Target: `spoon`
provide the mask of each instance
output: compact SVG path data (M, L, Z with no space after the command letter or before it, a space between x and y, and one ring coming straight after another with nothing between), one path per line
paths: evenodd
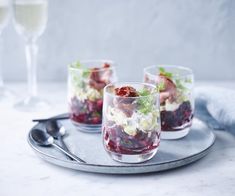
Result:
M63 114L62 115L49 118L41 119L34 119L31 121L36 122L43 122L51 120L64 120L69 119L69 114L67 113Z
M69 151L68 147L67 147L62 138L65 134L65 129L64 127L59 121L55 120L50 120L48 121L47 121L45 126L46 128L47 133L53 137L53 138L58 140L60 143L63 149L66 149L64 150Z
M40 129L32 129L30 133L31 138L32 138L37 145L44 146L51 146L51 145L55 147L74 160L80 163L85 163L85 161L84 161L78 157L71 153L67 151L60 146L55 143L53 137L49 135L49 134L44 131Z

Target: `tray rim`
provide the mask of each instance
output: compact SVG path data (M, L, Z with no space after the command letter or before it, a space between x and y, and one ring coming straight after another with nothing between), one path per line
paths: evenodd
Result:
M72 162L68 160L63 160L56 157L43 152L36 147L32 140L30 136L30 131L27 135L27 141L29 145L39 157L47 162L51 163L51 164L70 169L81 171L96 173L115 174L133 174L144 173L157 172L161 171L168 170L184 166L196 161L202 158L209 153L210 150L213 146L215 142L216 138L216 137L212 130L208 127L213 138L211 143L208 147L201 151L192 155L182 158L178 160L169 161L158 163L145 163L144 165L140 164L134 164L112 165L106 165L87 163L82 163ZM103 168L113 168L117 169L124 168L141 168L145 167L146 168L150 168L156 166L161 166L166 164L172 164L175 166L172 166L167 169L154 170L150 171L130 172L118 172L112 171L114 172L95 171L87 170L82 168L78 168L79 166L83 167L98 168L96 167ZM77 167L75 168L71 166L65 166L62 164L66 164L77 165ZM34 128L43 122L39 122L30 129L30 130ZM183 161L186 163L182 164L179 163Z

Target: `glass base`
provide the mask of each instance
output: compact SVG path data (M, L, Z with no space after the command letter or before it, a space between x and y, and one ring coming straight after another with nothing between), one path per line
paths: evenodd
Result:
M46 101L38 97L28 97L23 100L19 102L14 105L14 108L20 111L30 112L34 112L46 110L50 108L50 104Z
M174 139L179 139L184 137L189 133L190 129L190 127L187 127L187 128L180 130L164 131L162 129L161 134L161 139L165 139L169 140Z
M0 89L0 103L6 103L13 102L16 96L15 95L15 94L3 86L1 86Z
M76 129L82 132L95 133L101 133L101 130L102 124L93 125L91 124L85 124L76 122L72 120L70 121L75 125Z
M149 152L144 154L132 155L124 154L120 154L108 151L107 151L112 158L116 161L124 163L140 163L150 160L157 152L158 148L155 149Z

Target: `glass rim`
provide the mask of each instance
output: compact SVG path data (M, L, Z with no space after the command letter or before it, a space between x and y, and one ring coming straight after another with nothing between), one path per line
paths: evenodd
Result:
M148 66L144 68L144 73L154 77L157 76L157 71L156 74L150 73L149 69L156 68L156 69L161 67L164 68L176 68L180 70L187 71L187 73L182 74L178 75L174 75L173 73L173 78L180 78L191 75L192 76L194 76L193 71L192 69L184 66L179 65L167 64L158 64L154 65Z
M152 84L143 82L113 82L115 83L110 83L104 87L103 91L104 95L107 94L110 96L124 99L129 99L127 98L136 99L146 97L152 96L155 95L159 96L159 92L156 86ZM148 95L132 97L125 97L117 95L114 94L107 91L107 87L108 89L109 87L117 85L118 84L125 84L123 85L133 87L132 85L136 84L139 85L147 86L151 87L154 91L152 92Z
M98 63L96 62L105 63L109 63L110 65L111 66L107 68L103 67L89 67L91 68L87 67L82 67L78 68L74 67L71 67L71 64L68 65L68 69L71 70L78 71L85 70L91 72L101 72L103 71L115 69L116 66L115 65L116 63L114 61L106 59L97 59L91 60L87 59L89 60L82 60L78 62L82 64L85 63ZM94 71L94 68L98 68L97 70L95 69Z

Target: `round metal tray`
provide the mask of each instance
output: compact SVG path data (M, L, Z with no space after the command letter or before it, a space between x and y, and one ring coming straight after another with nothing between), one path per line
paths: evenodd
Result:
M53 164L77 170L89 172L113 174L133 174L155 172L172 169L189 164L205 156L213 145L215 140L215 136L212 131L202 122L196 119L194 119L193 125L188 135L182 139L174 140L161 140L160 146L157 154L150 160L146 162L137 164L126 164L117 162L111 159L105 151L103 147L101 135L97 133L86 133L78 131L70 121L71 120L61 120L61 123L66 127L67 134L64 138L64 140L71 152L72 152L87 162L86 164L79 163L70 160L62 153L53 147L42 147L35 144L29 136L28 141L30 145L39 157ZM35 127L44 129L44 123L38 123Z

